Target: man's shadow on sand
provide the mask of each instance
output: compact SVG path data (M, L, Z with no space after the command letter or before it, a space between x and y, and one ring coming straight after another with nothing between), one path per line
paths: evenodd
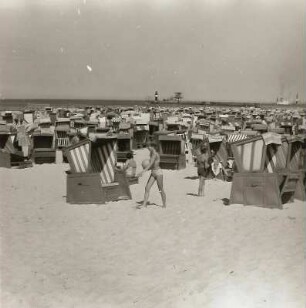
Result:
M136 203L137 205L136 204L136 209L142 208L143 206L143 200L141 201L137 201ZM147 205L147 207L151 206L162 207L162 206L157 204L153 202L148 202Z
M224 198L220 199L215 199L214 201L220 200L224 203L222 204L226 206L230 205L230 200L227 198ZM195 193L188 193L185 195L199 197L199 195Z
M199 195L195 193L188 193L185 195L192 196L198 197Z

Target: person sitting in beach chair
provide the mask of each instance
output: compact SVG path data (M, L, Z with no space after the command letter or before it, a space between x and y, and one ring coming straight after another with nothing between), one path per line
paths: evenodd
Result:
M73 136L71 140L71 145L75 145L76 144L81 141L80 140L80 139L78 135L77 134Z
M87 137L85 132L83 132L80 130L78 130L71 140L71 145L74 145L83 140L87 138L85 137ZM91 140L94 141L94 140L95 139Z
M133 154L134 153L130 152L126 154L127 159L125 163L122 168L123 171L124 169L127 178L132 178L136 177L136 171L137 167L136 162L134 159Z
M229 158L226 163L226 165L224 169L225 175L226 175L226 179L227 181L231 181L232 180L234 171L233 172L234 160L235 159Z
M214 157L213 158L213 162L211 164L211 168L213 177L216 181L217 178L221 178L223 181L228 176L227 172L224 167L222 162L218 160L216 156Z
M137 184L138 184L138 177L136 176L136 172L137 166L136 162L133 157L133 153L132 152L128 152L126 155L127 160L126 161L121 167L116 166L116 170L124 171L126 177L130 185Z

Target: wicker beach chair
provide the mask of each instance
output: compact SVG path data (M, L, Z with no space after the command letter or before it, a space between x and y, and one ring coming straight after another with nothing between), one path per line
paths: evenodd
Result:
M303 145L304 139L297 136L281 136L281 144L271 144L267 146L267 152L265 169L270 173L275 172L279 174L281 178L283 174L288 176L283 177L282 190L285 194L285 192L289 193L294 191L294 194L290 195L291 199L295 198L301 200L305 200L305 186L304 182L305 176L305 166L302 154L304 150Z
M54 145L54 133L50 131L49 131L37 130L39 131L34 131L32 137L33 143L33 147L32 158L34 163L37 164L51 163L55 163L56 159L56 151Z
M116 138L112 136L108 137L99 138L94 142L86 139L76 144L66 148L65 152L71 169L67 176L67 203L84 204L92 203L103 204L109 201L114 201L122 199L131 199L131 193L129 188L129 184L124 173L115 169L116 159L115 150Z
M282 208L282 204L293 198L299 179L298 172L288 169L288 158L291 152L283 139L279 138L280 142L273 141L268 143L263 136L257 136L255 137L235 142L231 146L238 172L234 174L231 192L230 203L238 203L246 205L253 205L272 208Z
M140 125L136 124L138 125L134 125L133 140L133 149L137 149L145 147L149 137L149 126L148 124L144 124Z
M158 151L160 155L160 167L163 169L169 169L178 170L186 168L185 140L180 135L174 134L162 134L158 136Z
M70 145L70 135L69 137L70 129L70 119L68 118L61 118L63 119L58 119L55 123L55 147L58 149L62 149Z

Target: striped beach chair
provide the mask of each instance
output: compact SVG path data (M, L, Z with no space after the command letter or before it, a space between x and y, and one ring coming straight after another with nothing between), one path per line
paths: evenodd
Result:
M240 133L229 133L231 134L227 134L226 146L228 154L229 157L233 157L233 154L231 148L231 144L234 142L246 139L248 138L248 135Z
M267 157L266 168L269 173L274 172L278 173L284 176L283 190L285 190L288 192L294 192L294 197L301 200L305 200L305 167L302 154L304 150L303 147L303 139L293 136L282 136L281 140L281 144L277 145L271 144L267 146Z
M238 172L234 174L233 182L231 192L230 203L239 203L247 205L254 205L271 208L275 207L282 208L282 204L293 198L298 180L298 174L293 172L288 171L287 166L289 151L289 147L286 139L282 138L280 143L271 142L268 145L262 136L257 136L232 143L231 146Z
M261 136L251 138L242 140L232 143L232 150L235 160L237 166L238 172L243 173L262 172L264 168L264 159L265 145L263 140Z
M107 137L99 138L94 142L86 139L65 149L65 153L70 166L70 170L67 174L67 202L79 204L94 203L103 203L110 201L115 201L121 199L130 199L131 195L128 182L125 176L124 172L115 169L116 161L116 137Z
M299 157L300 151L299 142L291 142L286 136L282 136L280 144L271 144L267 145L266 165L266 169L268 173L275 173L279 175L280 187L280 191L281 195L289 197L292 201L297 190L301 191L302 180L298 172L299 166Z
M295 184L291 179L292 185L296 185L295 189L294 198L305 201L306 200L305 185L306 170L305 161L305 136L287 136L288 144L288 150L287 169L289 173L291 178L298 175L298 179Z

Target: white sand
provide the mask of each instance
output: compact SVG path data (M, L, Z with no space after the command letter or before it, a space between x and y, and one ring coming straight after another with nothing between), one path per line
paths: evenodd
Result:
M192 196L197 192L198 181L184 178L196 176L196 169L192 166L180 171L164 171L165 184L168 200L168 207L164 209L152 204L147 209L135 210L136 202L143 200L143 192L148 173L140 179L140 184L131 186L133 200L108 203L104 205L70 205L65 202L67 165L42 165L23 170L0 169L1 222L1 303L3 308L33 308L152 307L257 308L261 307L276 308L305 308L305 273L304 268L305 218L304 203L299 201L285 205L283 210L237 205L224 206L221 198L229 198L231 183L211 180L207 182L205 198ZM161 201L156 185L152 190L150 201L161 206ZM136 154L139 162L148 154L147 150L141 150Z

